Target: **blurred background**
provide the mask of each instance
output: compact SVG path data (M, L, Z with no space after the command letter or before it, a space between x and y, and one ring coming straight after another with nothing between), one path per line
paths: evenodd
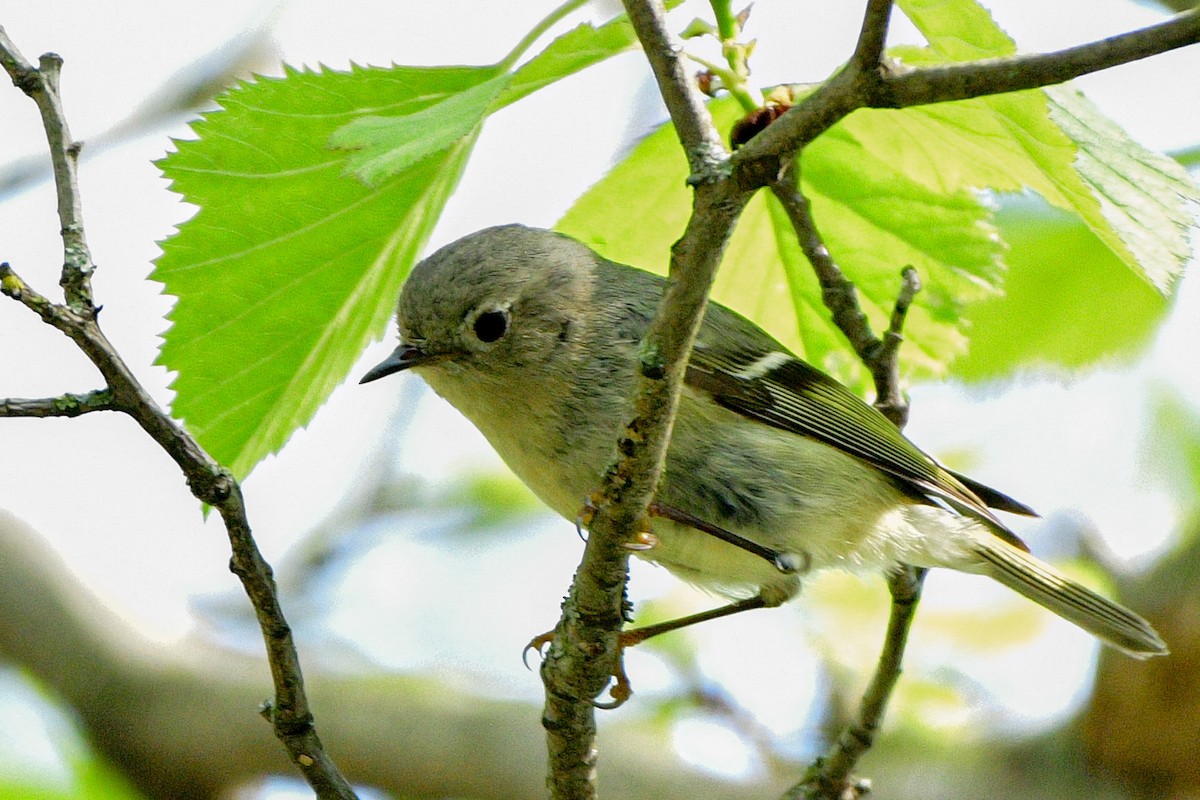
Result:
M1195 553L1200 457L1200 292L1185 278L1162 325L1080 370L1033 366L1016 378L912 387L911 438L946 462L1029 503L1044 515L1016 528L1036 552L1152 618L1174 655L1144 664L1101 651L1087 635L983 578L931 575L895 702L877 746L860 766L882 798L1200 797L1200 554ZM524 642L553 626L582 547L572 525L548 513L507 471L476 431L413 377L361 388L352 379L281 453L259 465L245 483L251 522L280 583L326 746L368 797L524 798L544 795L540 678L520 662ZM228 543L218 518L205 519L173 464L125 417L95 413L76 419L0 420L0 798L310 797L255 708L271 694L256 621L228 565ZM152 165L231 81L296 65L484 63L500 59L554 2L208 2L66 2L0 5L0 23L29 60L50 49L64 56L63 97L73 134L86 142L80 175L105 331L160 402L170 404L170 374L153 364L171 300L146 279L161 240L191 214ZM638 647L626 656L635 700L602 718L602 786L606 797L772 797L791 784L847 718L873 666L888 612L884 582L828 574L787 607L706 624ZM552 86L492 117L430 247L501 221L550 226L586 187L665 116L642 56L631 52ZM43 134L34 104L11 88L0 92L0 255L46 295L54 290L62 258ZM1200 48L1194 47L1078 80L1086 94L1142 143L1196 164L1200 140ZM759 83L820 81L845 57L858 30L859 4L758 2L747 32L761 40L752 62ZM98 373L68 341L14 303L0 304L0 397L42 397L99 387ZM997 1L992 12L1025 51L1058 49L1158 21L1165 8L1124 0ZM667 619L718 603L657 569L635 562L630 590L641 621ZM1004 203L1003 214L1027 223L1024 255L1047 262L1072 257L1069 234L1029 198ZM615 2L596 3L551 33L619 12ZM1124 297L1107 295L1089 313L1120 320ZM354 378L392 349L386 340L368 349ZM673 16L679 29L708 6L691 2ZM891 39L917 43L917 34L897 19Z

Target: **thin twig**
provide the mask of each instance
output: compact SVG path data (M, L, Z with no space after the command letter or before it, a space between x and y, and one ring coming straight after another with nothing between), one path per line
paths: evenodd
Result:
M894 0L869 0L852 60L860 70L878 70L881 64Z
M791 223L801 249L811 264L822 291L822 299L838 329L842 331L858 356L866 363L872 360L880 344L859 304L856 288L836 264L818 230L807 198L800 192L795 168L789 166L779 180L771 184L770 188L780 203Z
M903 339L902 331L908 310L921 287L920 278L915 268L907 265L901 272L901 287L896 300L888 329L884 334L877 349L867 365L872 372L876 389L876 407L901 429L907 424L908 406L900 389L899 368L899 349Z
M73 340L102 373L112 397L112 409L128 414L169 454L185 474L190 491L199 500L217 509L225 523L233 554L230 568L239 577L254 607L263 635L276 692L270 717L276 734L320 798L355 798L352 789L325 753L313 725L293 638L277 598L272 572L253 539L239 485L229 472L213 460L186 431L177 425L152 399L99 328L93 313L80 313L64 305L55 304L28 286L7 264L0 264L0 291L18 301Z
M876 391L876 407L901 429L907 421L908 409L899 381L899 351L906 314L920 288L919 274L910 266L902 271L901 287L884 337L876 337L858 303L857 291L832 258L812 216L810 204L799 188L798 159L794 168L790 164L770 186L792 224L801 247L813 267L822 288L822 298L834 320L873 375ZM920 597L926 570L902 565L888 583L892 599L887 632L872 679L860 703L855 720L846 727L825 756L813 763L802 781L785 793L782 800L857 800L870 792L870 781L851 777L859 759L871 746L901 672L908 634ZM855 53L845 74L853 76L860 87L875 87L883 76L881 60L891 8L890 0L871 0L868 4Z
M78 188L77 171L78 158L82 144L72 139L62 107L59 86L62 64L61 57L51 52L40 57L40 68L34 68L21 54L0 26L0 61L15 85L37 103L49 146L55 181L60 225L64 248L64 260L60 284L64 290L67 303L74 310L84 313L93 307L90 279L94 266L84 233L81 196Z
M20 398L0 399L0 417L33 417L37 418L56 417L76 417L90 412L115 410L111 392L106 388L81 394L69 393L56 397L32 399Z
M661 0L626 0L625 9L653 71L661 94L680 141L688 158L692 184L722 177L728 154L707 110L706 100L688 71L682 47L667 29L665 12Z
M100 329L90 287L92 264L85 242L75 163L78 148L70 138L59 99L57 79L62 59L52 55L42 56L40 70L34 70L0 28L0 61L17 86L39 102L54 163L65 257L62 281L66 304L56 304L26 284L7 263L0 265L0 291L38 314L42 320L68 336L99 369L105 381L109 407L132 417L174 460L186 476L192 495L218 510L226 526L232 549L231 569L240 579L253 605L262 631L276 691L269 715L276 734L319 797L352 799L356 795L323 749L313 723L291 630L279 604L271 569L253 540L240 487L231 474L214 460L150 396Z
M1145 28L1050 53L1030 54L944 66L901 70L885 77L877 97L873 99L872 106L897 108L978 97L1047 86L1200 42L1200 7Z
M865 69L853 62L737 151L731 164L735 177L748 184L767 185L772 179L763 177L761 162L778 162L792 158L802 147L856 108L898 108L958 100L1054 85L1079 76L1156 55L1200 42L1200 7L1142 29L1050 53L1024 55L945 66L915 68ZM861 42L856 51L867 49Z
M821 285L823 299L835 322L873 375L876 388L876 407L902 429L907 419L908 405L900 389L898 356L906 314L921 285L916 270L907 266L902 272L902 281L888 329L882 339L876 337L858 304L856 289L832 259L811 215L809 203L797 187L790 169L770 188L782 204ZM869 782L852 779L850 774L861 755L869 749L899 675L908 632L919 598L924 571L905 566L889 580L892 602L887 635L870 685L862 700L856 720L843 732L826 756L813 764L803 780L784 795L782 800L852 800L869 792Z
M902 670L902 660L910 628L919 601L926 570L903 566L889 578L892 606L884 642L875 672L860 702L856 717L843 731L828 753L812 765L801 782L784 793L781 800L857 800L870 793L870 781L852 778L851 773L860 758L872 745L893 690Z
M907 407L899 386L898 350L902 339L902 329L907 312L920 288L920 281L915 269L907 266L901 273L901 285L888 330L882 338L876 336L859 304L856 287L836 264L820 234L811 212L811 204L798 188L794 167L789 166L770 188L788 216L802 251L810 263L822 289L822 299L838 329L844 334L860 359L873 375L876 391L875 406L902 428L907 418Z

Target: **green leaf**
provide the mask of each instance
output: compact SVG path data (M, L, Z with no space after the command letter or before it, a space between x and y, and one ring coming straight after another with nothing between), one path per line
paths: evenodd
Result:
M897 0L897 5L922 34L934 52L947 61L964 61L1009 56L1016 53L1015 43L994 21L989 11L973 0Z
M977 195L965 190L935 191L890 164L871 136L872 128L837 125L804 150L801 174L818 225L833 256L860 290L860 303L877 330L885 324L899 287L901 268L911 263L921 274L925 287L910 313L903 356L906 368L919 375L942 374L950 357L966 347L960 319L962 304L991 294L999 277L1001 246ZM824 310L819 287L796 243L792 227L775 200L756 196L742 216L713 289L713 298L752 318L795 351L849 383L862 385L866 377ZM570 209L556 227L588 243L610 258L663 273L670 246L681 234L690 210L690 193L685 184L687 166L669 125L650 135ZM727 131L740 113L737 103L724 97L710 105L720 129Z
M599 27L584 24L557 39L513 73L500 66L355 68L349 72L288 70L284 79L266 78L241 85L217 99L221 108L192 126L199 140L177 142L177 150L158 163L177 191L201 210L166 242L154 274L177 299L159 362L176 372L174 411L213 456L244 477L262 457L279 449L297 427L305 426L369 341L383 333L402 281L422 250L460 176L486 115L544 86L637 44L623 16Z
M507 472L480 472L462 476L448 486L440 501L443 505L460 507L469 512L471 518L461 532L472 536L494 538L498 529L523 517L545 512L546 508L525 484Z
M1172 152L1170 155L1174 160L1186 169L1193 169L1200 166L1200 144L1195 144L1184 149Z
M348 158L346 169L371 186L398 174L429 157L438 154L477 132L492 103L512 78L509 74L503 73L461 91L447 92L431 104L414 111L407 97L401 101L402 112L391 115L373 115L359 117L334 131L329 140L333 148L356 151ZM487 68L480 68L480 74L487 74Z
M586 22L555 39L543 50L513 73L511 82L497 99L494 110L511 104L543 87L609 58L638 46L638 40L626 15L621 15L598 27ZM666 5L671 8L680 4L683 0L673 0Z
M220 108L192 126L200 140L184 141L159 164L174 188L201 210L165 243L153 276L178 298L159 361L177 373L173 410L214 456L241 477L309 420L371 339L383 333L403 277L422 249L460 175L474 140L473 132L371 187L344 176L347 157L326 147L333 132L368 109L402 110L416 114L454 93L465 92L495 77L491 68L399 68L309 72L290 70L284 79L266 78L234 88L219 99Z
M1151 342L1153 334L1172 304L1129 269L1079 218L1028 198L1006 200L997 217L1004 241L1010 245L1004 295L984 299L971 308L970 350L952 365L952 375L971 382L1003 378L1018 370L1080 368L1102 361L1134 356Z
M813 203L813 214L833 256L859 288L860 300L876 331L884 331L899 287L899 270L907 264L917 268L923 286L905 324L906 364L918 375L942 375L949 360L965 348L962 314L966 304L994 294L1001 278L1003 246L991 221L991 212L976 193L963 189L936 191L889 162L889 154L863 132L856 133L850 126L836 126L805 150L802 161L802 189Z
M1167 295L1191 256L1189 234L1196 224L1195 209L1200 199L1200 190L1179 162L1134 143L1120 127L1100 113L1082 94L1066 85L1048 88L1051 117L1079 146L1074 168L1083 184L1090 190L1090 202L1075 207L1092 231L1128 266L1143 276L1160 292Z
M1179 163L1136 144L1120 127L1100 114L1083 96L1067 85L910 109L895 116L906 129L894 134L900 157L927 161L927 174L948 186L986 187L999 191L1035 190L1053 205L1078 215L1088 227L1127 266L1165 295L1190 258L1189 231L1200 192ZM982 58L1011 56L1017 51L1014 43L974 0L900 0L899 5L930 43L929 49L898 48L891 54L913 67Z

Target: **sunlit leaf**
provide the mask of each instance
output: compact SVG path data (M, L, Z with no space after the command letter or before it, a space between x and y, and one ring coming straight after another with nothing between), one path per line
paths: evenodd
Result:
M278 449L297 427L305 425L372 338L383 332L405 273L422 249L463 168L474 137L469 135L371 187L345 174L346 156L327 148L332 132L369 108L388 107L417 112L449 94L465 91L492 78L490 69L355 69L350 72L290 72L285 79L263 79L234 89L219 99L221 108L193 125L200 140L177 142L178 150L159 163L174 188L201 209L165 243L153 277L178 299L159 361L177 372L173 410L216 458L243 477L263 456Z
M804 150L801 186L811 201L815 218L832 254L860 290L863 309L877 326L886 321L900 284L900 270L906 265L916 266L926 286L909 316L905 364L919 374L941 374L949 357L965 348L959 317L962 304L989 294L999 276L1001 247L978 195L964 190L938 192L898 170L875 151L870 128L836 127ZM740 220L713 291L713 298L752 318L788 346L847 381L862 383L862 372L824 310L819 287L796 243L792 227L775 200L755 197ZM596 247L607 257L663 273L671 243L681 235L690 210L690 190L684 185L687 167L669 125L650 135L570 209L556 227ZM736 102L724 98L710 104L719 126L727 131L740 112Z
M909 109L895 117L911 129L895 138L900 157L927 159L944 186L976 186L1001 191L1034 190L1055 207L1074 213L1123 263L1165 295L1190 258L1189 232L1195 225L1200 191L1178 162L1140 146L1069 85ZM898 48L893 54L911 67L1015 55L1016 45L974 0L900 0L898 5L928 40L929 48Z
M599 26L584 23L557 38L513 73L511 82L497 99L496 108L508 105L543 87L625 51L638 47L638 40L626 15L621 15ZM669 0L664 5L669 9L679 6L684 0Z
M328 142L333 148L354 151L346 161L346 168L366 183L373 186L390 177L396 176L427 158L439 154L477 132L492 103L512 77L503 72L460 91L447 92L430 104L414 109L410 99L406 97L402 104L409 107L404 113L396 113L396 109L382 109L383 114L358 117L334 131ZM489 70L481 68L480 75L487 75Z
M997 218L1004 240L1010 245L1004 295L984 299L971 309L970 350L952 365L954 376L971 381L999 379L1018 369L1060 370L1081 367L1101 361L1136 355L1151 341L1152 335L1172 305L1132 271L1076 217L1027 199L1004 202Z

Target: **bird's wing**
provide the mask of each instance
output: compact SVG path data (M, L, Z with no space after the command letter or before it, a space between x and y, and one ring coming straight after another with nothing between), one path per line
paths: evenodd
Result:
M877 467L927 503L946 506L985 522L1000 537L1024 550L1028 548L995 517L988 506L1031 515L1033 510L993 489L955 475L907 440L889 420L835 380L783 350L770 350L766 355L757 347L723 353L698 341L686 371L685 384L710 396L716 403L746 417L786 431L816 439Z

